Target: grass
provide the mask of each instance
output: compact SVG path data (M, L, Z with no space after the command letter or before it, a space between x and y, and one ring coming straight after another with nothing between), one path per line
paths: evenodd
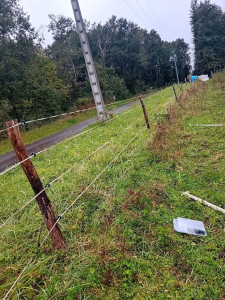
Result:
M152 125L151 132L144 130L138 137L61 220L61 228L68 245L68 251L54 251L50 239L43 245L11 294L9 299L179 299L224 299L225 252L224 231L224 215L187 199L180 193L189 190L194 194L222 207L225 194L224 128L203 128L190 125L200 123L225 123L224 74L218 74L210 82L194 85L180 97L179 103L174 104L173 92L171 88L166 89L147 99L146 106ZM98 126L91 134L58 144L50 151L34 159L35 166L44 184L50 181L72 166L75 168L47 191L57 214L73 201L77 196L144 126L142 110L138 105L131 111L102 127ZM0 296L4 295L32 255L36 253L39 234L43 223L37 206L34 202L6 226L1 229L0 260ZM0 217L3 221L34 196L21 169L16 169L3 177L0 183L1 193L1 206ZM172 222L175 217L185 217L204 221L208 236L204 237L185 235L174 232ZM113 137L115 140L85 161L85 157ZM46 234L45 230L41 234L41 241Z
M59 119L53 119L49 121L33 123L33 127L29 128L26 124L26 128L20 127L23 134L23 139L25 144L29 144L65 129L77 124L90 118L97 116L96 110L91 110L84 112L73 115L57 118ZM1 136L0 143L0 155L4 154L12 150L12 146L5 133L5 138ZM125 102L119 102L106 107L106 108L111 110L118 107L135 100L133 97ZM91 107L95 105L92 103Z

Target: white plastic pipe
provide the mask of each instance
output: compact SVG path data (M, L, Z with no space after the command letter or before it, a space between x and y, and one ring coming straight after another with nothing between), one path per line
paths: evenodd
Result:
M199 198L190 194L190 192L186 191L188 192L185 192L181 195L185 195L187 196L191 199L199 202L209 207L213 208L213 209L221 212L225 214L225 209L219 207L206 201Z
M221 127L225 126L225 124L191 124L192 126L205 127Z

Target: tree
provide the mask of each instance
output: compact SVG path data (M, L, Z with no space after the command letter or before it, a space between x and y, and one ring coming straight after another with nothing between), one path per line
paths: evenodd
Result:
M17 0L2 0L0 3L0 105L1 109L6 108L7 114L0 112L2 117L1 122L5 121L8 117L18 118L20 117L17 109L19 105L20 100L23 95L24 82L25 74L30 64L37 54L37 49L34 42L37 36L33 28L29 22L29 17L24 14L21 7L19 5Z
M68 88L69 94L68 105L72 106L76 104L79 97L83 96L91 95L91 90L87 72L78 34L75 25L71 19L66 19L62 16L54 16L50 16L51 21L49 27L50 32L53 34L54 41L52 45L48 47L46 52L51 59L53 59L57 66L58 74ZM92 28L87 23L86 25L93 56L95 60L102 90L103 95L106 100L111 99L114 94L119 99L125 97L128 93L124 80L120 78L115 72L112 66L107 67L105 57L108 53L109 31L105 26L93 24ZM61 24L65 24L62 27Z
M77 100L81 95L81 89L85 87L87 78L86 69L82 51L78 34L74 23L72 19L61 16L56 16L50 15L50 23L48 27L53 36L54 41L53 41L52 45L47 48L46 53L55 63L57 67L57 71L58 75L64 83L68 89L67 106L71 107L75 105Z
M30 66L30 67L26 74L26 83L24 95L24 98L20 100L20 104L18 110L23 119L31 117L36 118L44 116L48 116L59 113L63 111L67 110L66 103L67 91L61 80L57 77L57 73L55 64L50 59L43 55L39 55Z
M197 73L209 73L216 70L223 69L225 66L225 24L225 15L222 11L220 7L212 3L208 0L198 3L198 0L192 0L191 5L191 22L192 28L193 38L195 49L195 69Z
M39 117L61 112L63 110L67 110L66 99L67 92L60 79L57 77L55 64L42 54L42 49L39 42L39 37L29 22L29 17L23 11L19 4L18 0L2 0L0 3L0 108L0 121L1 125L9 118L25 119Z
M190 73L191 68L190 61L189 45L186 43L185 43L184 39L177 39L176 41L172 42L172 49L173 53L171 53L171 60L173 63L173 75L175 79L176 77L176 73L174 65L174 59L178 60L177 61L177 65L179 77L180 81L184 81ZM175 54L175 58L174 56Z

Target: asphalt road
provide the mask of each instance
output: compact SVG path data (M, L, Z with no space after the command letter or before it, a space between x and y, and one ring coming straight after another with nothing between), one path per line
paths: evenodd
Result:
M87 120L56 133L37 141L30 144L26 145L26 149L29 155L31 154L42 150L58 143L70 137L74 136L79 133L84 129L88 127L88 126L97 122L97 117L93 117L93 118ZM12 151L0 156L0 172L4 170L8 167L16 163L17 163L17 158L14 151ZM118 114L131 107L135 105L138 101L137 100L126 104L111 111L108 113Z

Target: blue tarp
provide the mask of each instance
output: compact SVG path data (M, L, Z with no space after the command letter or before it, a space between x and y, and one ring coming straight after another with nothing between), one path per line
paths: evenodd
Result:
M195 75L191 77L191 82L193 82L197 79L199 78L197 77L199 76Z

